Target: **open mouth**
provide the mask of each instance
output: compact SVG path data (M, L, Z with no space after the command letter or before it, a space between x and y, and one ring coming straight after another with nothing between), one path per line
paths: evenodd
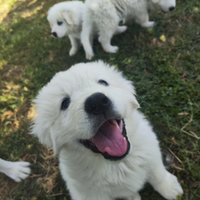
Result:
M99 153L103 155L105 159L114 160L119 160L125 157L128 153L130 148L130 144L127 137L126 133L125 124L123 120L110 119L110 120L105 121L102 126L101 126L93 137L88 140L86 139L81 139L80 142L82 144L87 148L96 153Z

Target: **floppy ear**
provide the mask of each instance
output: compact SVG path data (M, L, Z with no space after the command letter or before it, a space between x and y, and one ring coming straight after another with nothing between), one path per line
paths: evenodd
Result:
M53 128L50 128L50 133L52 144L53 145L54 155L60 154L59 153L63 145L61 144L59 147L57 144L57 138L55 138L53 132Z
M38 116L33 119L33 123L34 123L31 128L32 128L31 132L30 134L34 135L38 138L40 142L50 148L53 148L54 152L54 155L57 155L59 152L62 146L62 145L58 147L56 144L56 139L53 133L53 126L52 128L51 124L46 124L42 123L42 121L39 116Z
M57 155L61 149L63 145L61 141L60 147L59 145L58 147L57 143L58 138L55 138L54 134L53 125L52 123L51 125L51 121L50 119L49 121L45 115L37 115L32 121L33 125L32 125L30 134L34 135L34 136L38 137L39 141L43 144L50 148L53 148L54 152L54 155ZM44 120L45 119L46 119L48 120Z
M30 134L34 135L34 136L38 137L39 141L43 144L50 148L54 147L53 146L52 138L50 132L50 124L48 124L44 123L43 119L39 115L34 118L33 119L32 121L33 125L32 125Z
M63 16L69 25L71 25L76 24L74 19L74 15L73 11L69 10L63 10L62 13Z

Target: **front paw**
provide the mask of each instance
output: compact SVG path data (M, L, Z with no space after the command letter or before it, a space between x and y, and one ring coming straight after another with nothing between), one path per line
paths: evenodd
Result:
M155 24L155 22L153 21L148 21L140 25L145 28L150 28L154 26Z
M90 54L86 53L86 58L87 60L91 60L93 58L94 54Z
M115 46L110 46L112 45L108 46L107 48L104 48L105 52L110 53L116 53L118 51L119 47Z
M176 200L178 195L182 196L183 192L183 191L180 184L179 183L176 176L172 175L173 174L168 173L166 177L163 182L164 183L161 183L157 189L160 194L164 197L169 200Z
M72 56L76 54L77 50L76 48L72 47L69 52L69 55Z

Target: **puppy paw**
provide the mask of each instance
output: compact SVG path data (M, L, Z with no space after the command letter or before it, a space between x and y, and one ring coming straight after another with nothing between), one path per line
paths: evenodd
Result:
M107 52L110 53L116 53L118 51L119 47L115 46L110 46L104 50Z
M94 54L90 54L86 53L86 58L87 60L91 60L93 58Z
M5 172L5 174L14 180L14 181L19 182L22 180L26 179L29 175L31 172L30 168L28 166L31 164L27 162L9 162L7 168Z
M72 56L76 54L77 50L77 49L72 47L69 52L69 55Z
M125 32L127 30L127 26L118 26L115 32L115 34L119 34Z
M163 182L164 183L162 183L158 186L157 191L164 197L169 200L176 200L178 195L180 195L180 197L183 193L183 191L179 183L178 182L177 177L169 173L168 172L167 176Z
M155 24L155 22L153 21L150 21L146 22L140 25L143 26L141 27L148 28L153 27Z

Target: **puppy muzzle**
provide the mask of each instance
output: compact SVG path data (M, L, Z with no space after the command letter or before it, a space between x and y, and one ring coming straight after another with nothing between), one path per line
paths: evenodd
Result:
M130 147L130 143L127 136L126 132L125 123L123 119L113 110L113 106L111 100L107 96L102 93L94 93L86 99L85 104L85 110L91 122L91 124L95 124L93 137L86 139L80 139L79 142L87 148L91 150L92 152L100 154L106 159L116 161L124 158L129 153Z

